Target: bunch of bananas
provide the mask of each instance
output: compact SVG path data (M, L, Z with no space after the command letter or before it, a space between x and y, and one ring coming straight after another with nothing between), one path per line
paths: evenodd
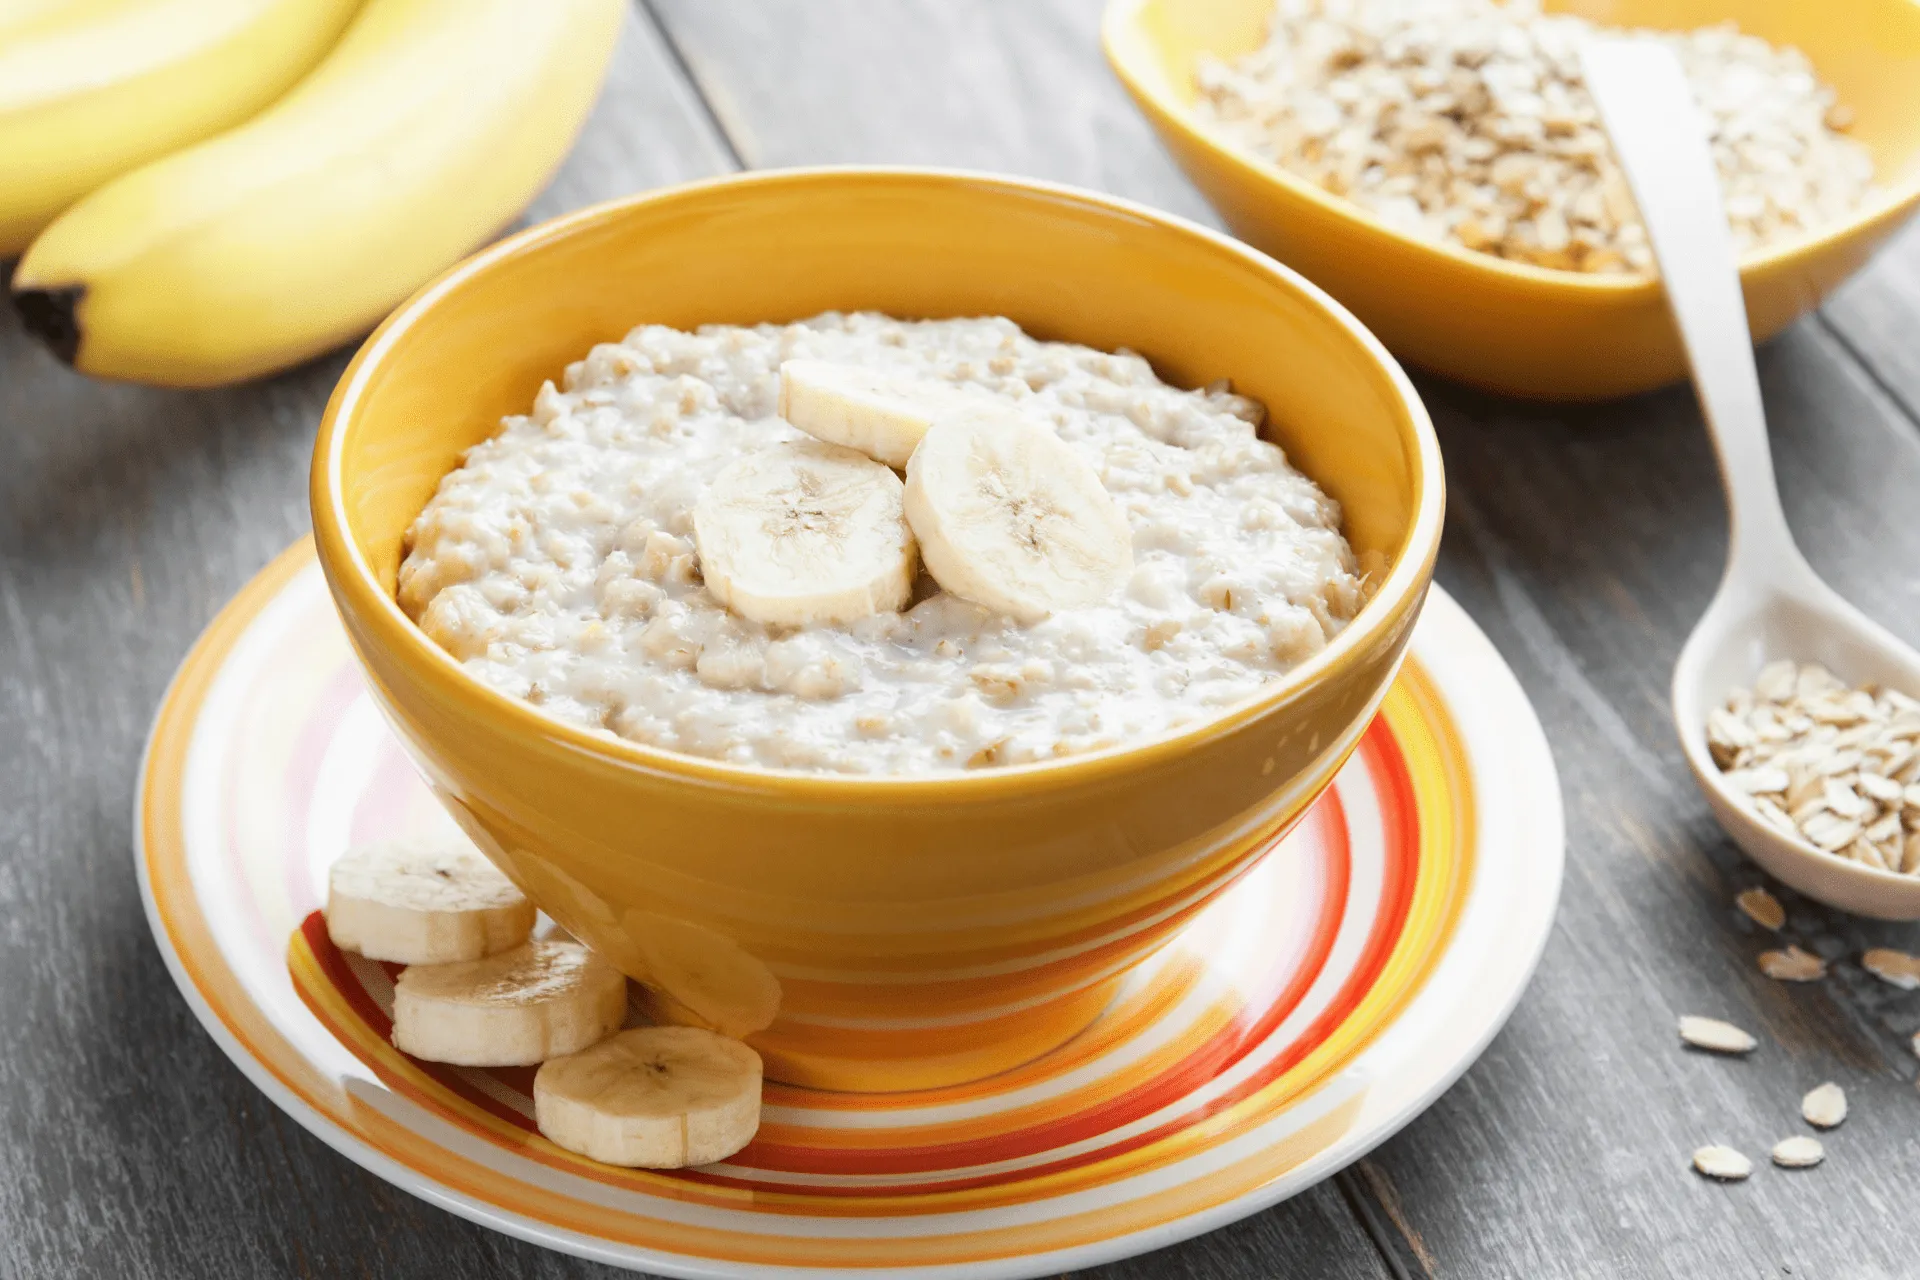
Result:
M171 386L213 386L282 369L364 333L416 288L507 225L545 184L570 146L597 95L620 24L621 0L0 0L0 261L19 256L11 291L28 327L83 373Z

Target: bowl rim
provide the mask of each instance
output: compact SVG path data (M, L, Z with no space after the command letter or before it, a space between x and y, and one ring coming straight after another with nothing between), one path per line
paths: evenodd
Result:
M490 712L529 742L687 783L796 799L801 793L846 802L975 799L1109 777L1189 752L1299 698L1417 610L1432 575L1444 520L1445 490L1442 454L1430 416L1403 367L1348 309L1296 271L1233 238L1171 213L1109 194L1051 181L953 167L846 164L743 171L671 185L587 206L534 225L476 252L424 286L386 318L356 353L331 394L316 436L309 495L316 547L340 613L352 612L377 643L418 673L431 674ZM566 723L483 683L421 632L377 578L348 527L342 475L345 436L388 355L415 324L470 280L498 264L650 205L697 198L716 190L834 184L852 181L985 188L1017 198L1059 202L1154 225L1281 280L1348 333L1384 372L1405 411L1411 432L1412 512L1400 554L1373 595L1327 647L1268 686L1203 719L1154 735L1059 759L964 771L918 774L842 774L738 764L642 744Z
M1662 293L1658 274L1603 274L1544 267L1502 258L1438 240L1425 240L1394 227L1362 206L1322 190L1275 163L1226 143L1201 125L1191 109L1161 89L1158 75L1148 75L1135 63L1134 52L1153 45L1138 19L1151 0L1108 0L1101 19L1101 45L1111 70L1150 117L1202 147L1212 159L1248 178L1279 187L1288 194L1405 247L1432 254L1458 266L1540 291L1572 290L1611 300L1649 300ZM1738 271L1743 281L1784 270L1823 254L1886 220L1902 218L1920 203L1920 163L1901 182L1875 189L1853 215L1816 233L1797 236L1739 256Z

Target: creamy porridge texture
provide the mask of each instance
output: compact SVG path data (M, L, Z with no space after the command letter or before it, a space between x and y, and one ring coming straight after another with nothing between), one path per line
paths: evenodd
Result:
M1339 507L1255 433L1262 407L1221 387L1187 392L1162 383L1142 357L1032 339L1004 318L905 322L873 313L827 314L797 324L679 330L649 325L595 349L447 476L409 532L398 600L425 632L481 680L562 720L655 746L747 765L857 773L918 774L1047 759L1112 745L1216 714L1317 652L1360 608L1368 588L1340 529ZM811 358L887 371L1006 401L1089 463L1131 526L1132 574L1103 602L1023 623L960 599L921 572L905 608L834 626L765 627L728 610L704 587L694 534L694 506L720 470L754 452L809 440L777 415L782 361Z

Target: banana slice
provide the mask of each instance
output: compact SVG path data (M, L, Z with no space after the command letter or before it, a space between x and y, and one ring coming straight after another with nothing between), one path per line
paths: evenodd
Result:
M1024 622L1038 621L1057 609L1092 606L1108 598L1133 572L1131 532L1124 512L1105 490L1096 472L1070 447L1044 427L1004 410L999 414L944 418L930 427L907 465L904 508L929 573L949 592Z
M332 866L324 915L334 945L372 959L408 964L439 964L478 959L517 947L527 940L535 921L536 909L503 873L476 850L444 841L383 842L354 848Z
M394 987L393 1042L401 1050L418 1058L467 1066L531 1065L589 1047L622 1026L628 1007L625 975L576 942L536 941L511 951L468 963L411 966L402 971Z
M638 940L643 962L641 1007L657 1021L703 1028L734 1038L743 1038L773 1024L783 995L778 980L768 967L728 937L695 924L654 913L633 912L626 919L625 932Z
M558 1146L605 1163L629 1167L674 1168L713 1163L740 1151L754 1137L760 1121L762 1062L747 1046L704 1030L687 1027L648 1027L625 1031L576 1054L547 1061L536 1074L533 1089L536 1122L541 1132Z
M820 442L773 446L742 458L722 469L696 503L692 521L706 589L734 612L763 624L787 626L845 623L879 612L897 610L909 600L917 559L913 538L903 516L902 482L890 469L850 449Z
M810 359L784 361L780 367L779 415L793 426L822 441L855 449L895 469L903 468L926 431L937 418L993 411L998 401L986 395L972 395L947 383L896 372Z

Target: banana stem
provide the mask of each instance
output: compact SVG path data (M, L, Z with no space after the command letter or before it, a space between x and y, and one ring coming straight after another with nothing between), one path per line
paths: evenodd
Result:
M82 340L77 311L86 290L84 285L48 289L25 289L14 294L14 302L28 332L43 341L63 363L73 366Z

